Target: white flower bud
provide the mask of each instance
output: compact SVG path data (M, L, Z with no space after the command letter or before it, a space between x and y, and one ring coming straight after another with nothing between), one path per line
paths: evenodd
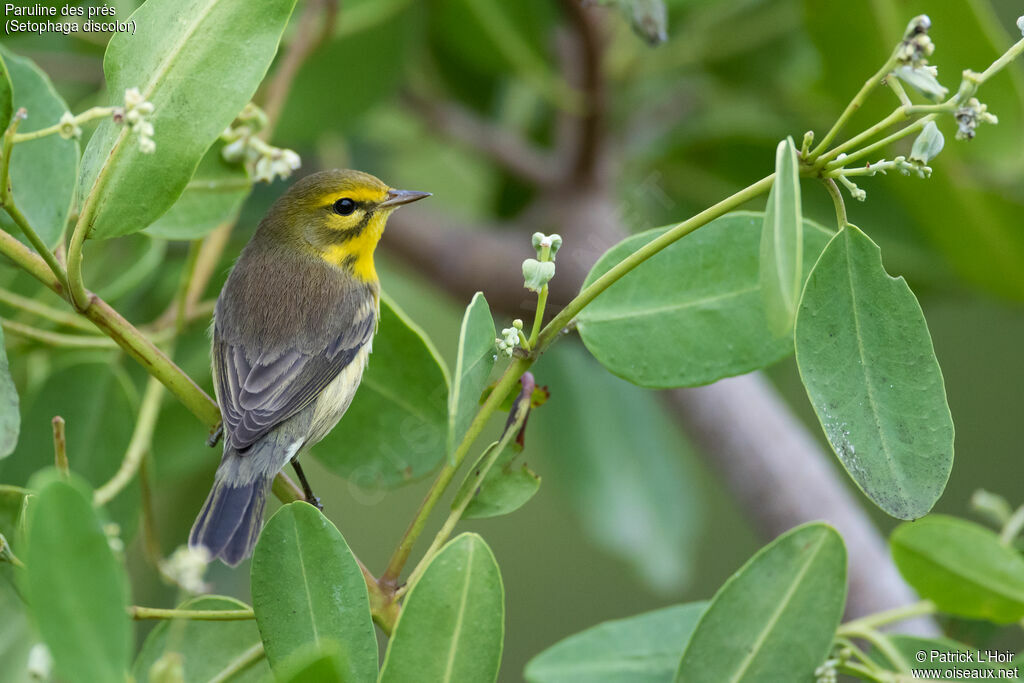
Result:
M918 162L923 165L927 165L943 148L944 144L944 138L934 121L929 121L915 140L913 144L909 159Z
M53 661L51 653L45 644L38 643L33 646L29 652L27 667L27 672L31 680L47 681L50 679L53 667Z
M62 116L59 122L60 126L59 135L64 139L76 139L80 137L82 133L82 129L76 124L74 116L69 112L65 112Z
M211 558L205 547L199 547L179 546L171 556L160 563L161 570L170 578L183 589L192 593L202 593L208 590L208 586L204 583L202 579Z

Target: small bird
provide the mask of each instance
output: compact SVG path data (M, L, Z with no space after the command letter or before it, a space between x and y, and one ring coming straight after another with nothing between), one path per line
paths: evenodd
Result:
M211 491L190 533L189 546L206 548L210 556L233 566L249 555L261 530L265 500L271 481L290 461L295 468L308 501L319 506L298 464L299 455L321 440L341 419L356 392L370 354L379 312L379 282L372 257L391 213L400 206L428 197L430 193L392 189L375 177L355 170L332 170L312 174L296 182L272 207L240 256L218 298L214 312L212 362L215 391L222 412L223 456Z

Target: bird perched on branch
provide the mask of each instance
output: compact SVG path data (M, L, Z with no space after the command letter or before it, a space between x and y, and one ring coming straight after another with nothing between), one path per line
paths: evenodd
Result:
M233 566L249 555L261 530L265 500L272 479L291 461L309 501L318 505L298 464L298 456L320 440L338 423L352 400L366 366L376 328L379 306L379 283L372 256L391 213L399 206L427 197L429 193L391 189L374 176L350 169L314 173L295 183L271 208L238 260L218 298L214 316L212 361L215 389L222 414L224 443L222 460L211 491L191 531L188 543Z

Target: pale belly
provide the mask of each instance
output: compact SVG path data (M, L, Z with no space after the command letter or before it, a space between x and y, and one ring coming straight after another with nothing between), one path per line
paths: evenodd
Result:
M302 445L303 450L310 448L325 437L338 422L347 410L357 390L367 363L370 350L370 343L361 348L353 359L323 391L313 404L313 413L307 437Z

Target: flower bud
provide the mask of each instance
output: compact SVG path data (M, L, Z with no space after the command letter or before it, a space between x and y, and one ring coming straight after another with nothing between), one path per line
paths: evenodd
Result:
M913 144L909 159L916 162L926 165L943 149L944 143L944 137L936 125L934 121L929 121L915 140Z
M522 269L524 278L524 285L527 289L539 293L542 289L553 277L555 273L555 264L552 262L541 262L535 259L525 259L522 265Z

